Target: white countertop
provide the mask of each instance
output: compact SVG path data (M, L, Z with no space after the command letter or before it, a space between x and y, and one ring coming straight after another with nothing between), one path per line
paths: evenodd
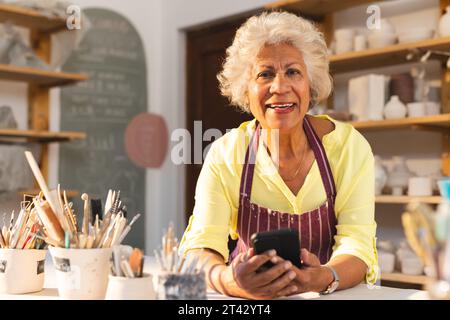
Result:
M309 292L289 297L283 299L296 300L303 300L307 299L322 300L424 300L429 298L426 291L406 289L401 289L377 286L370 287L365 284L361 284L353 288L335 292L331 295L321 296L317 293ZM54 273L53 264L48 253L45 268L45 277L44 290L35 293L20 295L6 295L0 294L0 300L37 300L41 299L48 300L59 299ZM157 266L156 263L152 257L145 257L144 272L153 273ZM227 297L209 290L208 295L209 300L240 300L242 299Z

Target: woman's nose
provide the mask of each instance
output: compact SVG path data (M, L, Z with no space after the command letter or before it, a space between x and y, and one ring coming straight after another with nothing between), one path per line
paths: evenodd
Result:
M283 94L289 91L290 90L290 86L289 82L284 76L284 75L277 74L273 80L272 84L271 82L270 93L273 94Z

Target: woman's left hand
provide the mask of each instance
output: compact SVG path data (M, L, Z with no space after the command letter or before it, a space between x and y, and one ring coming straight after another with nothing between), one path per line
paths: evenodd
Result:
M301 258L303 267L300 269L293 265L292 270L296 273L296 277L293 281L292 284L296 285L298 291L291 293L293 292L280 292L280 296L285 296L307 292L319 292L324 291L333 280L333 276L331 271L327 268L321 265L320 261L317 256L305 249L301 249Z

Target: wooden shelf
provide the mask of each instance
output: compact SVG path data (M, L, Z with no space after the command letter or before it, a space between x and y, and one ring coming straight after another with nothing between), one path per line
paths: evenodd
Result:
M431 39L415 42L392 45L383 48L371 49L334 55L330 56L330 69L333 74L360 70L407 63L411 63L411 61L407 61L406 56L411 50L420 49L424 51L429 50L450 51L450 37L443 37L441 38Z
M394 119L383 120L369 121L360 121L350 122L356 129L366 131L378 131L390 129L399 129L410 128L414 129L437 130L443 129L446 130L450 130L450 114L441 114L441 115L421 117L412 118Z
M424 275L415 276L411 275L408 275L400 273L382 273L381 276L381 281L386 281L411 284L425 285L429 282L430 278L428 276Z
M66 20L62 18L56 17L48 17L35 10L19 6L8 4L0 4L0 23L11 21L15 25L16 25L40 31L45 33L49 33L56 32L66 29Z
M37 189L32 189L30 190L23 190L19 191L19 194L22 195L26 194L28 195L32 195L34 196L39 194L41 190ZM66 190L66 193L68 198L72 198L76 197L80 195L80 191L76 190Z
M18 81L25 82L32 84L35 84L46 87L52 87L73 84L80 81L84 81L89 80L87 76L83 74L68 73L44 70L28 67L0 64L0 80Z
M321 17L325 15L352 7L369 3L374 2L374 0L307 0L283 0L277 1L265 5L265 9L283 9L289 11L298 13L303 15L310 16ZM385 1L387 0L380 0Z
M13 143L24 142L39 142L43 143L60 142L78 140L82 140L86 139L86 133L78 132L53 132L49 131L27 130L5 129L0 129L0 142L9 142Z
M403 196L381 195L376 197L375 203L396 204L406 204L412 201L419 201L423 203L432 204L437 204L441 203L442 199L442 197L438 196L427 196L421 197Z

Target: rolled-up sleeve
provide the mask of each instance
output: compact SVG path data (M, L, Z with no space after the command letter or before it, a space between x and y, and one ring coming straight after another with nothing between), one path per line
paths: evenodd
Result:
M185 254L190 249L208 248L216 251L222 255L226 262L229 256L228 245L228 236L230 233L231 206L221 179L220 172L220 157L213 143L207 155L197 182L195 194L195 204L193 212L180 244L180 253Z
M340 255L352 255L358 257L367 264L366 282L373 285L376 281L378 276L378 259L376 247L376 224L374 214L375 209L374 180L374 158L369 145L365 139L356 134L357 141L348 142L353 144L347 154L348 159L344 160L347 166L353 166L351 175L343 173L340 179L341 186L338 191L335 208L338 222L337 227L337 233L335 237L335 243L331 259Z

